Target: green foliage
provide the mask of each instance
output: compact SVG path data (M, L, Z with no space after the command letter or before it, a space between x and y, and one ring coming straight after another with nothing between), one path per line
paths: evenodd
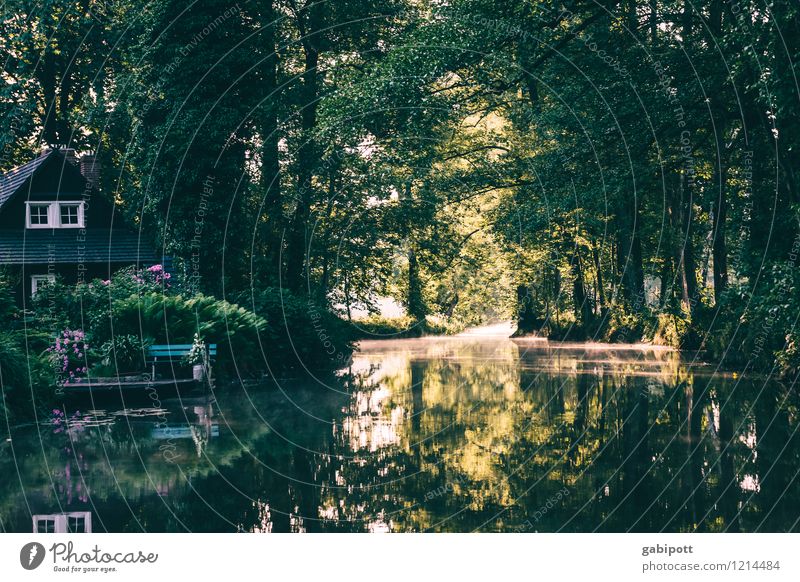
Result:
M0 389L2 393L0 397L0 417L13 414L15 410L19 409L21 404L21 394L28 384L28 373L25 356L17 333L0 332Z
M186 298L180 295L172 296L155 293L139 295L113 301L112 314L115 328L125 330L140 329L142 337L153 343L164 344L192 343L196 333L208 343L216 343L218 347L218 366L220 370L245 374L260 374L265 370L264 359L261 349L261 335L267 331L267 322L261 317L235 304L203 295Z
M31 298L32 313L34 329L52 332L67 328L91 330L90 334L95 344L99 345L108 340L114 335L111 307L115 301L135 295L170 291L169 283L154 271L132 267L126 267L116 272L109 281L97 279L75 285L66 284L58 277L55 283L51 284Z
M785 262L774 263L763 274L755 293L744 285L735 285L728 289L718 309L708 313L697 325L697 332L704 337L704 346L710 357L729 366L747 366L761 370L772 370L774 365L778 375L790 377L800 369L800 352L798 348L798 315L800 311L800 275L795 265Z
M100 360L98 365L91 369L94 376L116 376L128 373L141 371L145 369L147 350L152 342L147 338L143 338L137 335L127 334L118 334L103 343L98 350Z
M0 279L0 314L5 327L0 331L0 418L16 419L33 416L35 403L31 401L30 385L35 388L36 397L46 401L53 393L56 385L51 380L53 376L53 369L46 354L36 351L36 334L28 334L27 346L25 332L21 327L20 313L13 300L8 286L4 280ZM0 427L5 428L5 422L0 420Z
M633 313L626 309L621 305L614 305L609 309L607 321L608 321L605 336L610 341L616 343L637 343L641 341L645 332L641 314Z
M432 322L428 319L420 321L410 317L385 317L374 315L353 322L354 333L361 339L396 339L421 337L427 335L442 335L459 331L460 329Z
M100 346L116 335L114 305L136 296L241 293L252 286L286 287L292 297L268 289L247 300L268 316L270 341L297 356L286 368L325 363L328 340L339 363L349 354L346 336L327 312L373 307L377 299L390 294L416 322L434 314L456 328L522 314L555 337L649 340L692 348L702 345L722 358L794 370L794 328L782 316L796 307L773 292L795 275L770 272L795 251L800 195L800 120L792 65L800 53L800 9L795 2L724 4L662 0L601 4L576 0L531 2L370 0L295 3L282 0L232 5L224 0L209 0L186 10L184 2L164 0L142 7L126 0L77 9L66 0L5 3L0 49L5 66L0 98L2 169L28 160L39 141L99 150L121 212L177 261L185 283L141 285L133 271L114 279L106 290L94 281L66 294L61 286L37 299L31 346L43 347L57 329L88 329ZM322 339L306 313L312 303L332 340ZM132 319L122 333L152 333ZM401 330L403 324L376 321L373 327ZM768 330L756 331L765 318L776 323ZM198 331L181 323L181 335Z
M266 320L269 324L260 336L261 358L266 360L272 373L277 374L291 370L329 370L345 365L349 360L354 348L353 343L354 336L349 325L336 315L306 299L298 297L288 291L274 288L265 288L241 295L240 302L249 305L257 316Z
M656 317L656 327L652 335L652 342L659 345L664 345L677 348L687 347L687 341L692 337L692 331L691 322L685 313L675 311L659 313Z

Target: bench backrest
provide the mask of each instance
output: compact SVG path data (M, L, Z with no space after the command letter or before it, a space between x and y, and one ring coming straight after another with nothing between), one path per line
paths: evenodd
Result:
M161 345L153 345L148 348L148 358L153 359L165 359L169 360L176 359L181 359L187 356L191 349L193 344L165 344ZM208 344L207 347L209 356L213 357L217 355L217 344Z

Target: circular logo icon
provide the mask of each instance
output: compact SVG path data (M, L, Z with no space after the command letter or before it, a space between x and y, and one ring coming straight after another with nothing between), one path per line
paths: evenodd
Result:
M40 566L44 560L46 553L44 546L37 542L30 542L23 546L20 552L20 562L23 568L27 570L33 570Z

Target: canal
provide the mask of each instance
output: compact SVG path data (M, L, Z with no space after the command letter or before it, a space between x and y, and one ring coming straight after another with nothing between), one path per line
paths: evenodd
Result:
M797 393L761 377L742 377L686 360L677 352L640 346L570 345L478 335L364 342L349 368L333 379L305 377L260 384L218 386L213 393L138 399L69 402L37 423L12 428L12 439L0 445L0 529L24 532L62 527L114 532L167 531L253 532L514 531L544 532L641 531L799 531L800 447Z

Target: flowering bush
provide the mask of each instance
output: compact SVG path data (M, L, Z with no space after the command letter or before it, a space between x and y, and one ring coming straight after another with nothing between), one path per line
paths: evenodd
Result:
M72 379L85 376L87 372L87 352L90 346L86 341L85 334L82 330L75 330L65 329L57 336L53 345L47 349L56 370L60 377Z
M157 264L148 268L147 272L154 283L168 287L170 286L169 279L171 278L171 274L163 269L163 265Z
M171 286L170 282L171 274L164 269L163 265L157 264L145 269L138 269L132 266L120 270L113 274L112 279L100 281L103 286L112 290L115 296L129 296L135 294L141 294L160 291Z
M132 266L116 271L110 279L103 280L97 279L76 284L67 284L62 281L54 282L53 293L35 295L32 299L32 307L35 314L37 329L47 331L45 342L41 347L43 351L51 341L49 330L82 328L98 347L110 340L121 330L123 334L131 331L126 329L114 331L112 306L116 301L135 296L139 297L152 294L165 295L173 293L170 274L164 270L163 265L154 265L146 269L138 269Z

